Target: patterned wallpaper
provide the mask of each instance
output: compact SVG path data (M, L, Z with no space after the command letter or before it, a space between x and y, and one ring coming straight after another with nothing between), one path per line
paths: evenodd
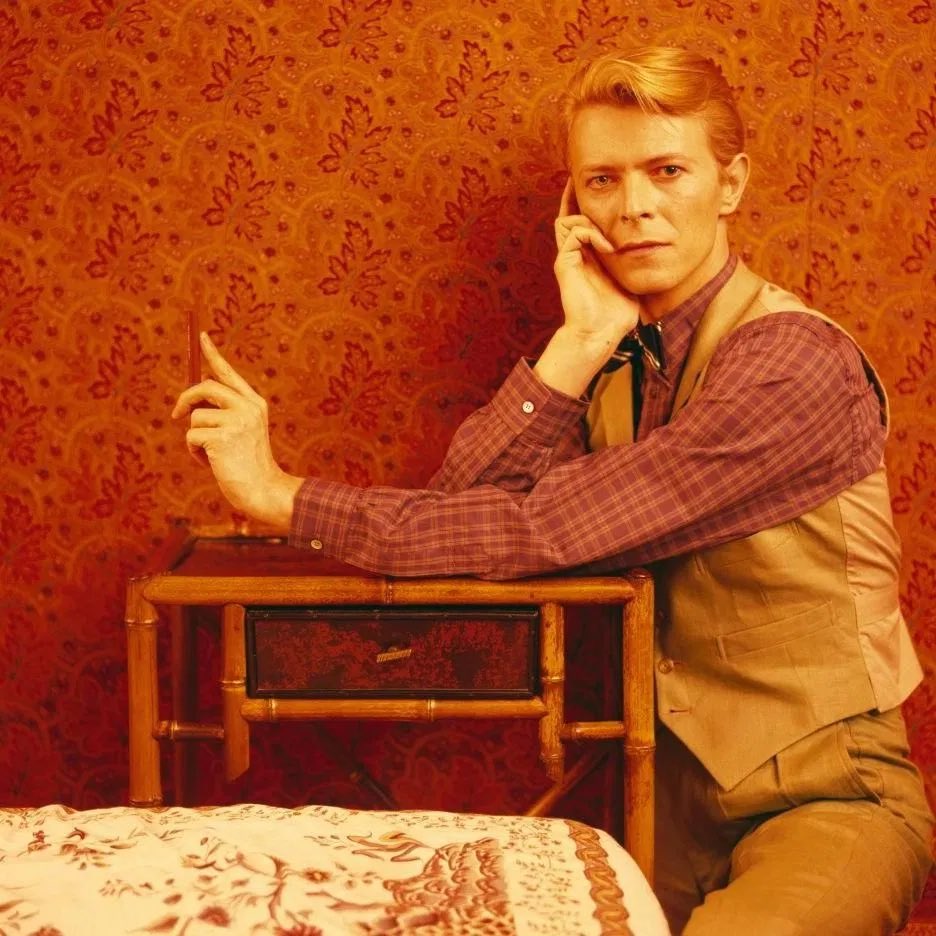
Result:
M934 0L658 0L198 0L4 0L0 11L0 791L4 806L59 801L82 807L122 802L126 794L126 688L122 615L123 585L177 515L218 523L231 519L211 480L185 453L182 427L167 420L170 404L185 382L185 325L191 309L272 405L274 447L287 469L358 484L418 485L432 473L458 421L487 398L519 354L535 352L560 318L551 272L551 224L563 183L556 97L576 63L598 51L641 41L687 44L719 57L747 115L755 172L733 232L736 247L757 270L799 293L855 332L876 360L891 392L894 428L888 452L896 517L906 546L902 596L930 677L907 706L915 752L931 783L936 779L936 439L936 311L932 300L936 262ZM454 723L431 725L341 725L334 733L402 805L497 810L517 809L546 787L530 726ZM314 726L256 728L255 767L245 780L225 788L215 752L203 752L200 794L205 801L368 803L367 797L322 748ZM218 661L207 635L201 649L206 674ZM587 702L597 689L586 681L575 696Z

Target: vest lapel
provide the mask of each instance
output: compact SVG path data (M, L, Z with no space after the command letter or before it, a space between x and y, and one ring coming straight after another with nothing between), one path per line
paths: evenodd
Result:
M698 384L719 341L732 330L765 285L765 281L750 270L739 260L735 271L706 309L697 327L676 394L670 419L674 418L687 401Z
M632 393L632 368L628 363L613 372L602 374L596 384L592 396L592 401L587 412L588 439L590 451L597 451L608 446L633 442Z
M698 383L719 340L732 329L766 282L739 261L735 271L707 308L697 328L677 392L671 418L682 408ZM626 365L611 373L601 375L592 393L592 401L586 416L590 451L596 451L607 446L633 442L632 395L631 367Z

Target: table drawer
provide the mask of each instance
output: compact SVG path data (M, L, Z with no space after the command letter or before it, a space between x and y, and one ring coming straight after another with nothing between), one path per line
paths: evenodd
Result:
M254 697L418 697L422 696L515 698L538 694L539 611L528 607L488 607L430 608L422 607L299 608L246 608L247 693Z

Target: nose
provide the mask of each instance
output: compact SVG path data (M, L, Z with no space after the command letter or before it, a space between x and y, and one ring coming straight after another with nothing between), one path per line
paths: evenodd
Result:
M651 181L644 175L638 173L623 178L619 184L618 193L617 213L622 221L635 221L642 218L651 218L654 213L654 188Z

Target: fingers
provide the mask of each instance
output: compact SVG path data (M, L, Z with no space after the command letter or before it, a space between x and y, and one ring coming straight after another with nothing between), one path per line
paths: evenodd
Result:
M264 420L267 406L266 401L251 389L248 395L221 383L217 379L209 378L194 386L185 389L179 396L170 415L172 419L178 419L191 413L194 425L218 425L218 414L222 411L244 410L245 405L252 411L259 410L260 418ZM196 424L195 419L204 421Z
M557 248L561 251L580 251L583 245L588 244L603 253L611 253L614 249L608 240L590 218L580 212L575 196L573 183L571 177L567 181L560 200L560 215L556 220L554 225Z
M184 416L191 412L196 412L199 405L206 403L219 408L230 408L243 399L242 395L213 379L207 379L196 385L188 388L180 394L172 411L171 418L176 419Z
M571 176L567 181L560 200L559 215L556 222L557 225L562 224L567 228L575 224L591 224L590 220L586 215L582 214L575 197L573 182Z
M260 398L245 379L238 374L222 355L206 332L201 332L199 338L205 359L213 373L222 384L235 390L244 396L255 398Z
M191 428L217 428L227 423L229 412L218 408L213 408L199 407L191 411L191 415L190 424Z
M570 175L567 181L561 197L559 213L560 217L566 216L577 212L577 204L575 200L573 180Z
M554 225L557 249L562 250L573 231L584 229L592 230L601 233L599 229L585 215L572 215L556 219ZM583 239L569 246L576 250L586 241Z
M198 463L204 466L210 466L210 461L204 447L208 441L202 433L196 434L197 430L190 430L186 434L186 446L189 453Z
M567 220L579 220L573 217L572 219L559 219L556 223L556 236L559 253L557 261L565 254L580 253L584 245L589 245L599 252L609 254L614 252L614 247L599 229L590 222L583 224L577 223L567 226L562 221Z
M176 419L194 411L201 404L209 404L215 407L232 407L240 400L246 400L266 411L266 402L236 370L226 360L206 332L200 332L199 341L205 361L214 375L214 379L208 379L188 388L180 394L171 414L171 418Z

